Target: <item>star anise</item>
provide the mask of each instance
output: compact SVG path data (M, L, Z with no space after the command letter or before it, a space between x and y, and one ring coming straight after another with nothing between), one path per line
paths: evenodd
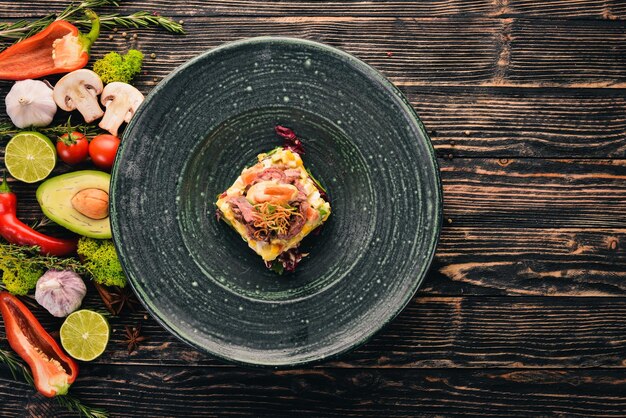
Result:
M124 342L128 347L128 354L130 355L137 348L139 344L147 339L146 337L141 335L141 325L139 322L136 327L132 327L127 325L125 327L125 334L127 338Z
M117 316L127 307L132 311L135 312L139 303L132 291L128 287L120 288L116 286L106 287L97 283L94 283L95 286L102 299L105 306L110 313Z

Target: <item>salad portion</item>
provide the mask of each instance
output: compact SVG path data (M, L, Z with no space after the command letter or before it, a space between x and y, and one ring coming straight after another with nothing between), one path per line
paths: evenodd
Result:
M241 174L229 188L219 196L216 205L218 209L217 215L233 228L263 260L267 267L280 273L284 270L293 271L300 259L306 255L297 251L299 245L306 236L324 223L330 215L331 209L324 190L305 168L301 157L295 147L283 147L258 155L258 162L251 167L244 169Z

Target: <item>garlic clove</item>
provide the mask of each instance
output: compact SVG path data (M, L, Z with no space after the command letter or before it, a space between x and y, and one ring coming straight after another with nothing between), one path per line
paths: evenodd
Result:
M37 283L35 293L35 298L37 302L51 313L54 317L64 317L68 315L79 308L86 293L86 287L81 277L73 271L69 270L60 271L58 270L48 270L45 274L40 277Z
M57 109L56 103L54 102L52 89L43 81L27 79L27 80L17 81L13 86L5 98L5 104L7 113L14 125L21 129L29 127L43 127L49 125L52 121Z

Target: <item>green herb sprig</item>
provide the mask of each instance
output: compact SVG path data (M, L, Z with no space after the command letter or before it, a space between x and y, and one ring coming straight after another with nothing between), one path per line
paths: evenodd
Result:
M123 16L119 14L110 14L100 16L100 22L103 27L110 28L118 26L129 28L137 28L153 26L160 27L170 32L177 34L185 34L182 24L173 20L173 19L144 11L140 11L132 14ZM72 21L78 25L89 25L91 21L84 19Z
M69 394L65 395L60 395L55 397L59 405L71 412L76 412L81 416L88 418L107 418L109 415L107 411L101 408L92 407L85 405L77 398ZM7 366L14 379L21 378L29 384L34 386L34 381L31 373L11 352L1 349L0 350L0 363Z
M76 412L81 416L88 418L108 418L109 416L108 412L105 409L92 407L85 405L78 399L72 395L66 394L68 395L56 396L55 399L57 400L58 404L65 408L69 411Z
M21 40L41 31L56 20L65 20L78 25L88 25L90 22L84 19L84 10L107 6L119 7L119 1L115 0L82 0L84 1L71 3L58 15L50 14L33 21L23 19L12 23L0 23L0 40L15 42ZM117 13L100 15L100 21L102 26L109 28L117 26L138 28L140 27L155 26L160 27L170 32L183 35L184 31L182 24L166 17L144 11L123 16Z
M11 352L4 350L0 349L0 363L4 364L8 367L11 374L16 381L20 377L28 383L34 386L34 381L32 376L30 372Z
M81 19L85 10L105 6L120 6L117 0L84 0L78 3L74 2L70 4L58 15L52 14L47 15L35 21L31 21L23 19L12 23L4 23L0 24L0 38L16 41L30 36L42 30L55 20L71 20L72 17L79 14Z
M78 259L72 257L64 258L47 255L40 255L38 246L23 246L12 244L0 243L0 266L13 265L25 262L34 268L46 270L50 269L65 270L71 269L77 273L83 274L88 272Z
M78 131L89 137L97 135L100 131L97 126L84 124L80 124L72 125L68 117L68 120L66 124L41 128L28 128L28 130L36 131L48 136L60 136L70 131ZM0 122L0 140L10 137L24 130L16 127L11 122Z

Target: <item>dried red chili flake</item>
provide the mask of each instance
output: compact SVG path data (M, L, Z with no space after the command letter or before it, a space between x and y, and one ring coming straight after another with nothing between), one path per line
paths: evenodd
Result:
M301 155L305 155L304 147L301 141L297 137L293 130L289 128L280 125L276 125L275 130L276 134L284 140L283 147L284 148Z

